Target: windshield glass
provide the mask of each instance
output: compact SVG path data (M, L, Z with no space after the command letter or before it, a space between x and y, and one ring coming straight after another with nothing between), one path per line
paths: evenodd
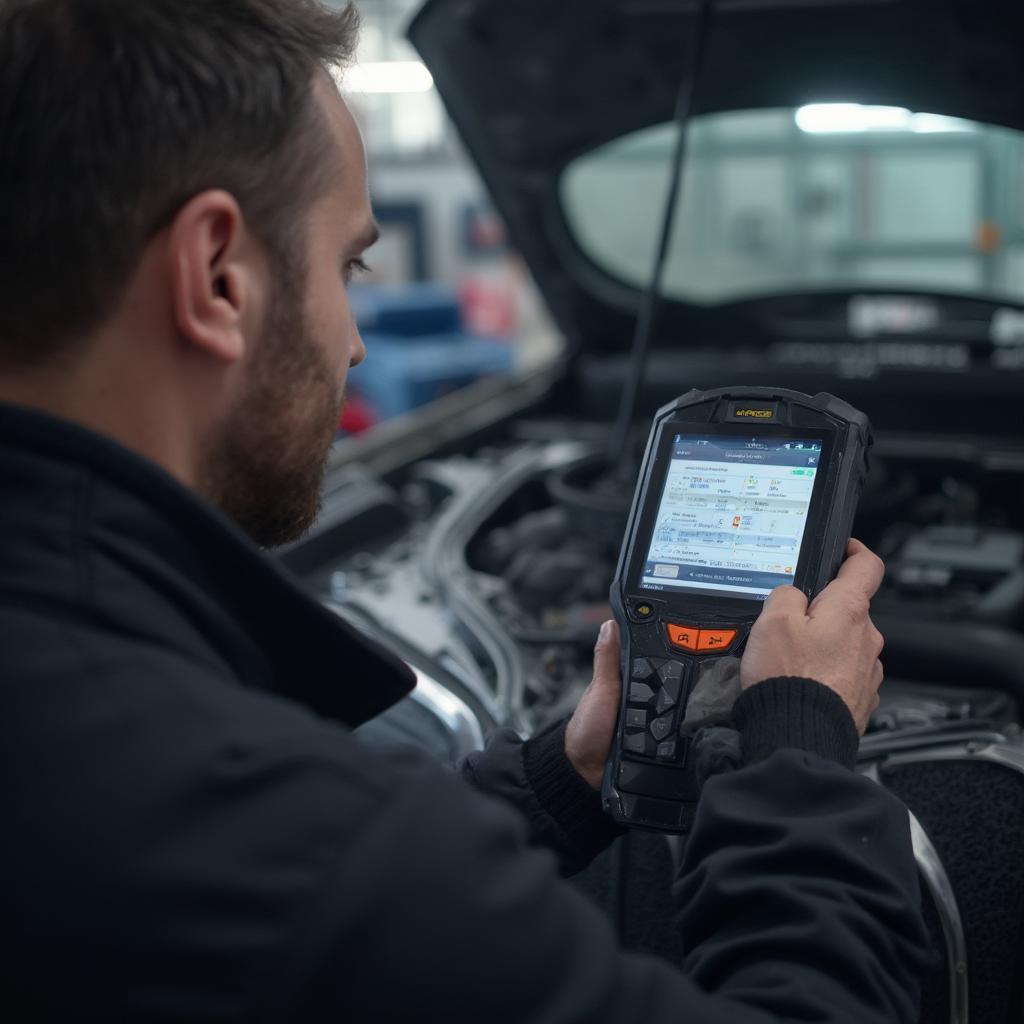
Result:
M821 104L796 108L719 113L695 118L689 126L684 188L666 265L665 294L680 299L711 304L766 293L822 288L913 288L1024 300L1024 133L932 114L853 104ZM665 123L624 136L574 160L559 180L561 201L569 228L582 252L609 276L641 288L650 278L659 223L664 209L675 126Z

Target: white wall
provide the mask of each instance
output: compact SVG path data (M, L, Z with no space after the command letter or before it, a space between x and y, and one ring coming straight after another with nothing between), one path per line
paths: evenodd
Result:
M447 283L455 283L464 266L460 251L459 236L462 210L467 204L482 202L485 192L475 172L463 161L379 161L375 166L371 153L370 180L371 200L377 201L421 203L424 209L428 261L434 278Z

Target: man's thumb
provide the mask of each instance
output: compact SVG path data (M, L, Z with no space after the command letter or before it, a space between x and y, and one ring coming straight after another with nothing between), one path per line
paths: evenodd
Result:
M621 655L621 650L617 624L609 618L607 622L602 624L594 651L594 677L587 688L589 696L612 695L617 706L618 696L618 661Z
M595 649L593 678L591 686L596 689L613 688L617 691L619 684L620 637L618 624L613 620L607 620L602 625Z

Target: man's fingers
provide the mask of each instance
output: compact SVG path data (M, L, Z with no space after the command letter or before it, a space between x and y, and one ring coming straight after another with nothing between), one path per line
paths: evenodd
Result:
M762 615L770 613L774 615L805 615L807 611L807 598L799 589L790 585L785 585L773 589L765 601Z
M860 542L851 538L847 551L847 557L840 568L835 581L843 583L843 588L853 590L870 600L880 587L884 577L885 567L881 559Z
M859 541L851 540L847 550L848 556L841 566L837 576L812 602L809 614L813 617L823 608L834 608L858 609L866 616L868 612L870 601L879 588L884 578L885 566L881 559Z

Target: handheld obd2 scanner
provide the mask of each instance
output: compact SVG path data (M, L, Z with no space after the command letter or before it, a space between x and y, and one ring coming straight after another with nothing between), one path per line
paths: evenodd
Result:
M694 722L687 713L690 696L736 672L742 648L768 594L777 586L791 583L812 598L834 578L843 559L866 472L872 432L867 417L834 396L765 388L724 388L688 393L658 410L648 442L611 591L611 604L621 632L623 694L617 731L601 792L606 813L623 825L667 832L688 832L700 790L691 755Z

